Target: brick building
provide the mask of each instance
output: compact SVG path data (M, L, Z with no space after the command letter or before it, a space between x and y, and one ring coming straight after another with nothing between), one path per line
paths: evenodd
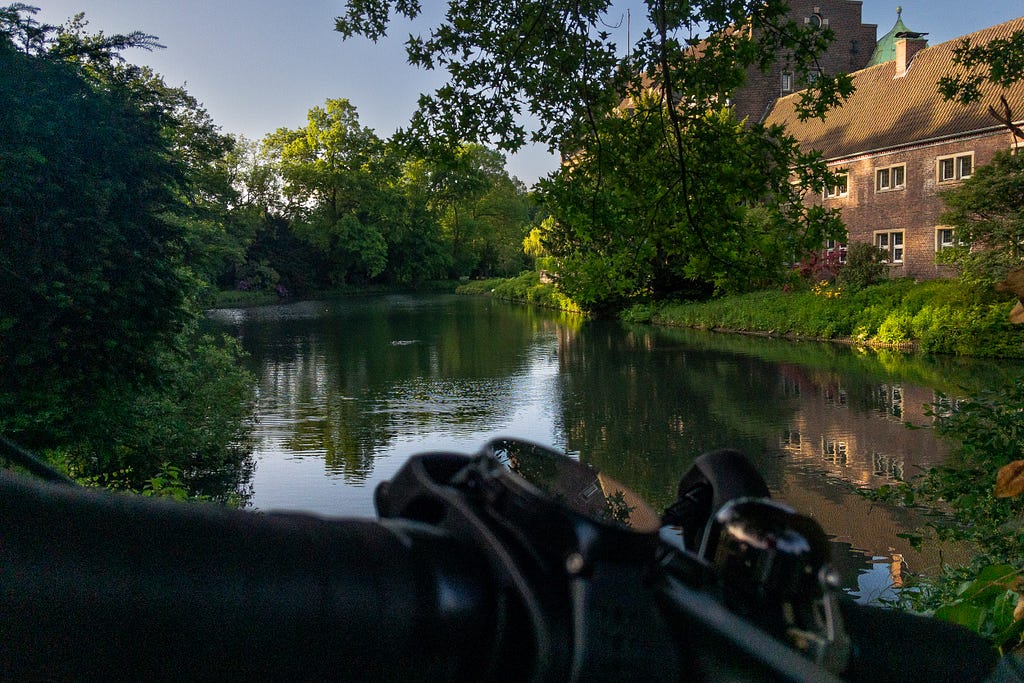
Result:
M831 29L836 38L818 60L818 65L824 73L849 73L867 67L876 47L877 24L862 24L862 3L858 0L790 0L790 16L799 24ZM739 118L754 122L762 121L778 98L788 95L802 88L789 63L788 55L783 54L767 72L762 72L755 66L748 69L746 84L735 93L732 104Z
M954 242L953 231L938 220L944 206L939 193L973 174L974 169L990 161L996 151L1011 148L1015 138L987 111L990 106L1001 108L1000 95L1005 96L1018 123L1024 122L1024 82L1005 90L985 84L980 102L970 105L943 101L936 84L942 76L955 72L952 54L960 39L929 47L918 33L899 31L894 36L895 59L873 65L852 73L856 91L843 106L830 112L824 120L799 121L795 112L796 96L779 97L764 122L785 125L804 148L821 151L832 169L843 173L842 182L809 201L841 209L851 242L870 242L888 252L891 275L927 279L949 274L935 263L935 253ZM966 36L975 45L1024 29L1023 17Z

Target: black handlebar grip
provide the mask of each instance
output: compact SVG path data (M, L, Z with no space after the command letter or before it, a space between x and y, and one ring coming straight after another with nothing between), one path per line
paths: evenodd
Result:
M469 547L415 522L328 520L301 515L266 515L76 489L0 473L0 679L7 680L331 680L476 680L489 659L498 620L486 561Z

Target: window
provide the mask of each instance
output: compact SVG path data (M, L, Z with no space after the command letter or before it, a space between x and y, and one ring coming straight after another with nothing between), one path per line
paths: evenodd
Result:
M794 88L793 87L793 74L788 72L781 73L781 91L785 93L792 92Z
M848 173L838 173L836 176L836 182L825 189L825 198L843 197L848 195Z
M939 157L937 161L938 167L937 169L939 182L949 182L969 178L973 173L973 152L964 154L943 157Z
M888 167L876 169L876 192L896 190L905 188L905 165L901 164Z
M903 263L904 257L904 234L901 229L900 231L884 231L875 233L875 245L888 254L887 262L895 264L899 264Z
M825 242L825 252L827 260L836 259L841 264L845 264L846 262L847 249L845 244L841 244L836 240L830 239Z
M935 242L936 246L936 252L956 246L956 242L953 228L943 227L938 227L936 230L936 238Z

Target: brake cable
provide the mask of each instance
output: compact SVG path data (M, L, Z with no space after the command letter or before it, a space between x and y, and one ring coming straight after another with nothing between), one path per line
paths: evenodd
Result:
M0 455L13 464L26 470L31 474L41 479L48 481L70 486L78 486L77 482L68 477L41 460L33 454L0 434Z

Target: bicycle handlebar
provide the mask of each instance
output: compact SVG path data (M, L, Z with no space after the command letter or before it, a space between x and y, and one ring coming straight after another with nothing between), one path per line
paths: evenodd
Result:
M361 678L365 680L475 680L495 643L496 608L488 566L474 549L423 524L398 521L331 521L300 515L256 514L80 490L0 474L0 679L181 680L185 679L256 680Z
M623 531L602 537L601 523L578 519L547 498L529 498L493 486L486 476L493 464L460 469L470 458L447 454L410 463L393 483L398 491L377 490L383 520L332 520L297 514L257 514L78 489L0 473L0 680L334 679L447 681L458 680L839 680L757 625L729 610L700 574L711 567L698 558L675 552L675 565L637 556L660 543L653 535ZM951 624L843 601L839 605L851 645L843 680L983 680L996 659L985 641Z

